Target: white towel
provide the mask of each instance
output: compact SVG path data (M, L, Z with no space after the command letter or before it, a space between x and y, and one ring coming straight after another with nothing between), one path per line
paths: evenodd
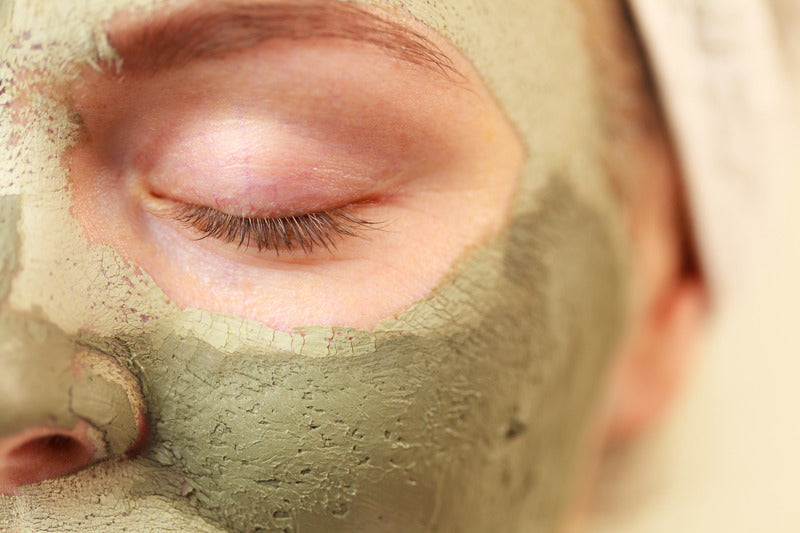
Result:
M726 300L753 286L765 273L763 259L776 233L782 230L778 214L786 211L786 185L797 178L798 144L795 99L790 66L800 55L797 32L793 31L800 15L800 3L792 0L639 0L629 0L650 60L685 177L701 255L717 299Z

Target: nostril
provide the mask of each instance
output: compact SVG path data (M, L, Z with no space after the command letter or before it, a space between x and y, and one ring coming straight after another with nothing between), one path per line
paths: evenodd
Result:
M8 457L9 461L18 464L25 464L46 463L54 467L69 466L85 460L91 459L93 450L82 444L71 436L57 434L49 436L40 437L24 443L9 452Z
M48 428L36 428L23 434L0 439L0 494L12 494L17 487L61 476L90 465L94 460L96 450L88 436L83 423L69 432Z

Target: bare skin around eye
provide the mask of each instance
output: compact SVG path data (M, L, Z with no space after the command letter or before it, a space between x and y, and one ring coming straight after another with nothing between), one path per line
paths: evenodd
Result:
M74 87L75 106L85 125L85 134L68 155L76 216L92 242L113 245L125 259L142 267L178 306L234 314L286 330L302 325L333 324L368 329L428 294L461 254L496 234L505 223L522 160L521 144L472 69L442 38L431 35L466 76L459 81L391 56L371 46L335 39L272 41L221 59L201 60L168 72L118 77L89 71ZM367 223L349 233L329 234L329 246L257 246L258 240L222 238L199 231L173 213L194 205L234 220L260 220L261 228L270 221L346 210L349 216Z

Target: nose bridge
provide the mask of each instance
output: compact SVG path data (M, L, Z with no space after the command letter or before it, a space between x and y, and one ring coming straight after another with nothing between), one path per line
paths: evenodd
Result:
M0 370L0 437L19 431L33 424L44 423L61 427L69 427L77 422L77 417L66 408L63 400L69 393L70 366L75 346L66 336L43 320L34 319L10 311L6 302L13 280L19 269L18 254L20 243L18 228L21 215L21 199L19 195L0 196Z
M0 435L7 435L21 431L28 427L43 424L67 429L78 423L78 416L70 410L69 400L71 388L75 380L72 369L72 362L76 347L64 334L43 320L3 310L0 314L0 364L2 368L0 375Z
M0 302L4 301L8 294L13 277L18 268L18 252L20 245L18 226L21 214L20 199L19 195L0 196Z

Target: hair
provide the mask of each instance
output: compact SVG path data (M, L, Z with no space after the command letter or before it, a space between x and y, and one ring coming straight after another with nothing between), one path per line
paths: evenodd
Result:
M628 218L634 243L647 222L671 226L663 229L672 232L675 244L679 252L679 266L685 274L696 275L700 273L680 169L651 70L630 9L624 0L573 0L584 20L584 37L591 52L598 94L604 111L602 117L607 145L607 164L612 181ZM653 206L663 205L664 211L659 221L652 212ZM661 155L659 163L653 166L651 156L658 151Z

